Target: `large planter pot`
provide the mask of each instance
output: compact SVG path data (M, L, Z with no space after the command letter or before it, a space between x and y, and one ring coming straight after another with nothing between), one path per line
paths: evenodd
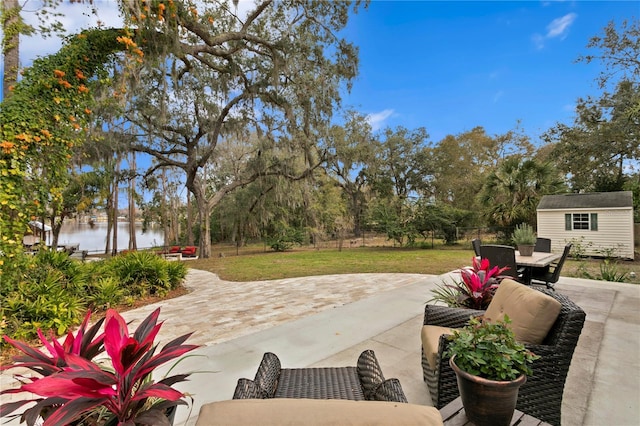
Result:
M533 245L523 245L519 244L518 246L518 250L521 256L532 256L534 251L535 246Z
M458 387L467 418L477 426L508 426L511 422L517 401L519 387L526 382L525 374L512 381L495 381L472 375L459 369L455 363L455 355L449 362L457 377Z

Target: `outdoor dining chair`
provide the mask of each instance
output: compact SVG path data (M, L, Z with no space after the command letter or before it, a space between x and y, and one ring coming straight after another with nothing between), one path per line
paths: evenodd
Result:
M507 267L508 269L503 272L502 275L512 277L516 280L519 281L522 275L517 266L514 247L503 245L492 245L481 245L480 250L480 255L482 259L488 259L491 267L497 266L501 267Z
M535 244L534 251L539 252L543 252L550 253L551 251L551 239L547 238L538 237L536 240Z
M471 241L475 254L477 257L481 256L480 250L481 244L482 246L481 240L478 238L476 238Z
M553 284L558 282L563 265L572 247L572 243L570 243L565 246L562 257L555 263L552 264L545 268L534 268L531 273L531 281L543 282L547 288L553 289Z
M562 401L566 381L571 363L586 317L585 311L571 301L567 296L543 287L532 287L516 286L529 293L541 293L547 295L561 303L561 310L541 344L524 344L540 358L532 364L533 375L528 377L526 383L520 388L516 408L548 423L560 426ZM438 408L442 408L459 396L456 375L449 365L449 356L447 352L450 343L446 336L438 334L436 345L437 352L430 363L429 359L432 355L425 348L423 338L422 357L423 380L427 383L433 405ZM485 314L485 310L475 310L428 304L425 307L423 326L437 326L443 329L464 327L468 323L470 316L480 316ZM528 307L539 306L531 302Z

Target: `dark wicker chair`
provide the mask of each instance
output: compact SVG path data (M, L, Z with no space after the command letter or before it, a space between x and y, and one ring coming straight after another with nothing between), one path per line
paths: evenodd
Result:
M543 252L550 253L551 251L551 239L547 238L538 237L535 242L534 251L539 252Z
M482 245L480 248L481 258L489 260L491 267L497 266L501 267L508 267L508 269L502 273L502 276L508 276L518 281L522 281L522 271L519 270L516 263L515 252L515 248L510 246L502 245L490 245Z
M232 399L300 398L319 399L340 399L357 400L388 401L404 403L408 403L398 379L393 378L385 380L373 350L366 350L361 354L355 367L282 369L279 358L274 354L269 352L264 354L254 380L243 378L239 379Z
M567 258L572 247L572 243L570 243L565 246L562 257L555 263L552 264L545 268L533 268L531 274L531 281L543 282L547 288L553 289L553 284L557 283L560 277L560 274L566 259Z
M533 375L528 377L526 382L520 389L517 404L517 409L551 424L560 425L562 397L568 371L586 316L584 311L565 296L550 290L536 287L536 289L560 301L562 307L559 316L541 345L527 345L528 348L541 357L532 364ZM459 396L456 377L449 365L449 358L443 357L443 352L449 343L445 336L441 336L435 370L431 370L423 349L422 358L423 378L427 383L434 406L441 408ZM485 311L432 305L426 305L423 325L434 325L453 328L460 328L467 324L470 317L483 315Z
M482 244L481 240L477 238L471 241L474 252L477 257L481 256L480 248Z

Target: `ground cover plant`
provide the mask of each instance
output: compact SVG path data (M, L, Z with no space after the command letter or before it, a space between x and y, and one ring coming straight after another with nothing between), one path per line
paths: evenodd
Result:
M167 261L152 253L132 252L95 262L84 263L69 257L67 253L44 250L33 256L24 256L17 258L13 268L5 268L0 285L1 302L0 307L0 332L16 339L34 339L37 335L37 329L52 330L59 336L71 327L79 324L85 312L89 309L99 312L111 307L132 306L142 299L150 297L165 297L172 291L180 287L188 270L183 263Z

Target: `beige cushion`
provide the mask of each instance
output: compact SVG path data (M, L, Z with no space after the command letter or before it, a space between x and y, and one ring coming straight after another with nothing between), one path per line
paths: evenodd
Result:
M444 334L452 334L452 328L430 325L423 325L421 333L421 337L423 350L426 357L432 370L435 370L436 366L436 361L438 354L440 336Z
M485 319L492 321L498 321L503 319L505 314L509 316L512 322L510 326L519 342L527 344L541 344L557 318L561 308L561 303L550 296L510 279L504 279L500 284L484 315Z
M413 425L438 426L443 425L442 417L435 407L393 402L370 401L295 399L239 399L235 400L222 401L206 404L201 407L196 426L230 425L252 425L271 426L302 425L306 426L321 425Z

